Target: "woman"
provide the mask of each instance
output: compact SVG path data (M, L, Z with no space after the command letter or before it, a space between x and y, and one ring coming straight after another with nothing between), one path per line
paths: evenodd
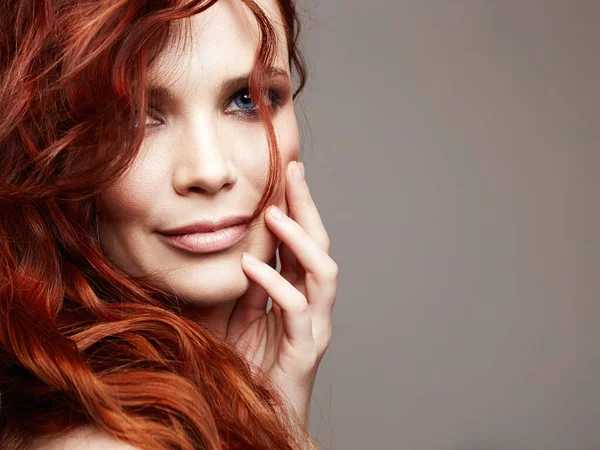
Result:
M305 67L297 48L298 20L291 0L234 1L116 0L45 1L4 1L0 6L1 54L0 187L0 449L82 448L141 449L314 449L306 430L310 397L317 367L330 341L332 312L337 290L337 266L329 255L329 239L303 178L303 169L297 162L300 141L292 103L305 84ZM291 71L295 67L300 75L300 87L292 93ZM275 271L278 250L282 273ZM267 298L272 298L272 308L266 314Z

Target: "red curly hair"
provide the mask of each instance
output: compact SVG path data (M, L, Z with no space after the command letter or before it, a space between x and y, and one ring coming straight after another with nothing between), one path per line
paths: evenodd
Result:
M103 255L98 238L98 195L131 165L144 137L147 102L145 86L148 69L163 49L173 30L173 20L186 19L211 7L217 0L6 0L0 3L0 101L3 111L0 121L0 376L0 449L25 450L38 436L61 435L87 424L141 449L171 450L224 449L298 450L314 443L265 374L253 370L234 347L183 315L181 299L154 286L148 278L127 276ZM254 0L241 0L259 22L260 39L248 87L268 136L270 169L265 191L252 216L257 219L269 203L282 173L271 114L263 94L277 47L277 34L265 14ZM293 0L275 0L285 24L290 67L300 76L294 100L306 84L306 66L297 44L300 25Z

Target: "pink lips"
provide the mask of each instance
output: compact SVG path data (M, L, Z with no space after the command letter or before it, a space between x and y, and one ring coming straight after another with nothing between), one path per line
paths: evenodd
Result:
M166 242L175 247L194 253L208 253L215 252L229 248L242 239L249 231L249 216L236 216L228 218L217 220L197 222L173 229L162 231L159 234Z
M220 229L242 224L247 222L250 220L250 216L231 216L220 219L207 219L190 223L186 225L171 229L159 231L161 234L170 235L179 235L193 233L203 233L215 231Z

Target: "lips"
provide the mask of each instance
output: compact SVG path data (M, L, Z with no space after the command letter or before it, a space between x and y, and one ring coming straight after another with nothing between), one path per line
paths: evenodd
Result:
M249 233L250 227L246 224L235 225L219 229L211 232L197 233L191 233L175 235L167 235L161 234L161 239L172 247L192 253L199 254L213 253L228 249L240 241Z
M250 216L243 216L239 215L237 216L233 216L217 219L206 219L194 222L178 227L160 231L160 233L168 236L172 236L201 233L208 233L244 224L250 221Z

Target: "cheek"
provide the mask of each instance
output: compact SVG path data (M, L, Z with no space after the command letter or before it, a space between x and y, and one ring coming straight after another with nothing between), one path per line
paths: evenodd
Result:
M240 171L245 174L258 191L263 191L267 179L270 161L266 131L259 127L255 127L242 137L239 137L240 141L233 143L235 150L235 163ZM287 107L274 121L274 128L281 160L282 176L285 176L285 171L290 161L298 159L300 146L298 128L293 108ZM235 145L243 142L243 145Z
M276 131L281 158L282 169L281 188L281 193L279 198L276 202L277 206L284 211L285 214L289 214L289 210L285 187L287 175L287 168L290 162L299 160L300 151L300 144L298 127L293 107L288 109L288 114L282 115L282 120L279 121Z
M298 126L293 106L290 106L281 117L281 120L277 121L275 129L282 158L285 168L290 161L298 159L300 147L299 133Z
M123 182L115 185L105 192L104 196L103 205L106 218L112 222L124 222L128 218L138 217L143 215L148 201L143 195L143 190L138 188L135 184Z
M102 194L102 204L106 218L109 222L124 224L132 222L137 222L150 216L152 207L156 204L161 179L164 175L160 168L166 165L157 161L155 165L147 158L141 158L111 186Z
M108 222L123 224L142 221L153 217L153 209L159 206L161 196L160 187L170 186L170 162L165 156L173 152L173 147L165 143L154 142L153 146L142 146L134 164L108 189L101 196L103 209ZM231 130L231 139L225 146L231 146L234 165L242 178L247 178L256 191L257 197L263 191L269 168L269 155L266 134L260 126L240 134L238 130ZM274 127L281 158L283 178L289 161L298 160L300 147L298 128L293 106L288 106L274 119ZM155 145L160 147L162 151L151 151ZM242 187L242 182L238 188Z

